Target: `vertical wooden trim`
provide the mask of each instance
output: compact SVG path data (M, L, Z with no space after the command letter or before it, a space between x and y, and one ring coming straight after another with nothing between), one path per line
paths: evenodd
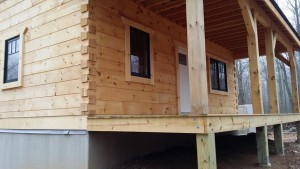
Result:
M297 136L297 141L295 142L300 143L300 121L298 121L296 122Z
M131 73L130 66L130 27L129 25L125 25L125 80L127 81L131 81L131 76L130 71Z
M268 87L270 107L270 113L273 114L278 114L279 112L279 108L277 90L277 80L275 70L275 53L276 37L271 29L268 29L265 33L265 37L266 57L267 61L268 79Z
M257 151L257 156L258 164L261 166L271 166L269 158L268 138L267 133L267 126L262 126L264 127L257 127L256 129L256 133Z
M299 104L298 89L297 72L295 58L293 49L288 49L288 52L290 64L291 79L292 85L292 97L294 109L294 112L292 113L300 113L299 110Z
M186 3L187 23L188 45L188 51L189 57L188 62L189 66L189 80L190 88L191 114L208 114L208 96L207 75L206 54L205 37L203 0L187 0Z
M256 114L264 114L263 109L262 92L260 76L259 61L259 50L258 39L257 24L257 20L255 16L253 14L250 7L249 3L248 2L250 1L243 0L239 0L239 4L242 10L242 14L244 19L245 25L247 29L248 35L247 42L248 40L248 47L249 63L250 71L251 91L252 101L253 113Z
M282 124L280 124L272 126L274 127L274 135L275 147L275 151L277 155L285 155L284 148L283 133L283 129Z
M197 134L196 137L197 149L197 153L198 169L217 169L216 153L215 142L215 134L213 133L209 133L211 134Z

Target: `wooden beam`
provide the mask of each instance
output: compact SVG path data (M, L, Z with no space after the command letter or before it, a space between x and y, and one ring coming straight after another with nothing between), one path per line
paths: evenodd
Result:
M300 121L298 121L296 122L297 136L297 141L295 142L300 143Z
M298 88L297 71L295 59L294 53L293 49L288 49L288 52L290 64L291 79L292 85L293 103L294 109L294 113L300 113L299 110L299 105Z
M296 121L300 121L300 114L288 114L266 115L229 115L219 114L213 115L207 114L209 115L195 115L191 116L169 115L170 116L164 115L151 115L147 116L137 115L133 116L127 115L117 116L101 115L90 115L88 119L88 130L91 131L121 132L147 132L170 133L196 133L200 134L209 133L215 133L231 131L236 130L243 130L248 129L253 127L257 127L267 125L273 125L283 123L287 123ZM1 128L1 122L0 125Z
M255 1L251 1L250 6L251 4L251 8L254 10L254 14L257 19L265 28L269 28L274 30L276 33L278 41L279 41L287 48L291 47L292 46L290 41L278 27L278 25L271 20L269 16ZM264 2L266 2L265 0Z
M277 52L275 56L277 57L275 58L277 58L282 62L288 66L290 67L290 61L284 57L281 53Z
M271 29L268 29L265 33L265 39L266 57L267 61L268 79L268 92L269 96L270 108L271 114L278 114L279 112L279 108L277 90L277 81L275 67L275 53L276 37Z
M0 128L3 129L44 129L48 130L55 129L61 130L59 129L82 130L87 130L87 116L59 116L55 117L41 117L21 118L0 118Z
M256 133L257 151L257 155L258 165L260 166L269 167L271 166L269 158L269 154L268 139L267 130L267 126L262 126L264 127L257 127L256 129Z
M300 46L300 42L298 38L294 32L293 32L291 28L283 18L278 11L271 2L272 1L266 0L268 1L263 1L269 8L269 10L270 8L272 12L279 20L284 26L289 33L293 38L293 39L296 43L298 47Z
M260 78L259 57L259 49L258 40L257 25L257 21L255 17L253 15L250 8L248 1L243 0L239 0L239 3L242 10L242 13L247 30L248 34L247 40L248 42L248 49L249 63L250 71L251 91L252 101L253 113L256 114L263 114L263 104L262 97L261 82Z
M283 133L283 128L282 124L278 124L273 126L274 130L274 134L275 148L275 153L278 155L285 155L284 148Z
M189 77L191 104L191 114L208 114L208 90L206 56L205 38L204 21L204 17L203 0L190 0L186 2L187 20L188 47L188 52L189 56L188 61L189 73Z
M211 134L213 133L209 134L197 134L196 137L197 149L197 153L198 169L217 169L216 155L215 140L215 134Z

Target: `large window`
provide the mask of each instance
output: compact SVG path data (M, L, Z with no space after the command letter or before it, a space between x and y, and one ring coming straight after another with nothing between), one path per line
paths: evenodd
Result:
M150 78L151 74L150 73L150 34L140 30L133 27L130 27L130 55L131 71L131 75L134 76L142 77L146 78Z
M214 59L210 58L210 66L211 84L211 88L214 90L223 91L227 92L228 91L227 82L226 65L225 63Z
M8 83L18 81L18 77L19 59L19 55L20 37L18 36L15 37L5 41L5 48L4 73L4 83Z

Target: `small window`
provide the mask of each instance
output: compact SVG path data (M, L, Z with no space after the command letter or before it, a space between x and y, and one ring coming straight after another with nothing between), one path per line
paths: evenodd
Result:
M152 42L155 36L155 31L150 28L128 19L124 17L121 17L123 23L125 27L125 80L130 82L146 84L150 85L154 85L154 55Z
M19 63L19 55L20 37L18 36L15 37L5 41L5 53L4 72L4 83L7 83L14 82L18 81Z
M150 69L150 37L149 33L140 30L133 27L130 27L130 55L131 71L131 75L146 78L150 78L151 74Z
M210 58L210 65L211 83L211 88L214 90L223 91L227 92L228 91L227 82L226 65L225 63L214 59Z

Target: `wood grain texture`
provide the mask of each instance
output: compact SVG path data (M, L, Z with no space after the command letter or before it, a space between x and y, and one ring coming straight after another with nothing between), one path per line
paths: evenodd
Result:
M198 134L196 135L197 153L198 169L217 169L216 153L215 138L215 134L211 134Z

